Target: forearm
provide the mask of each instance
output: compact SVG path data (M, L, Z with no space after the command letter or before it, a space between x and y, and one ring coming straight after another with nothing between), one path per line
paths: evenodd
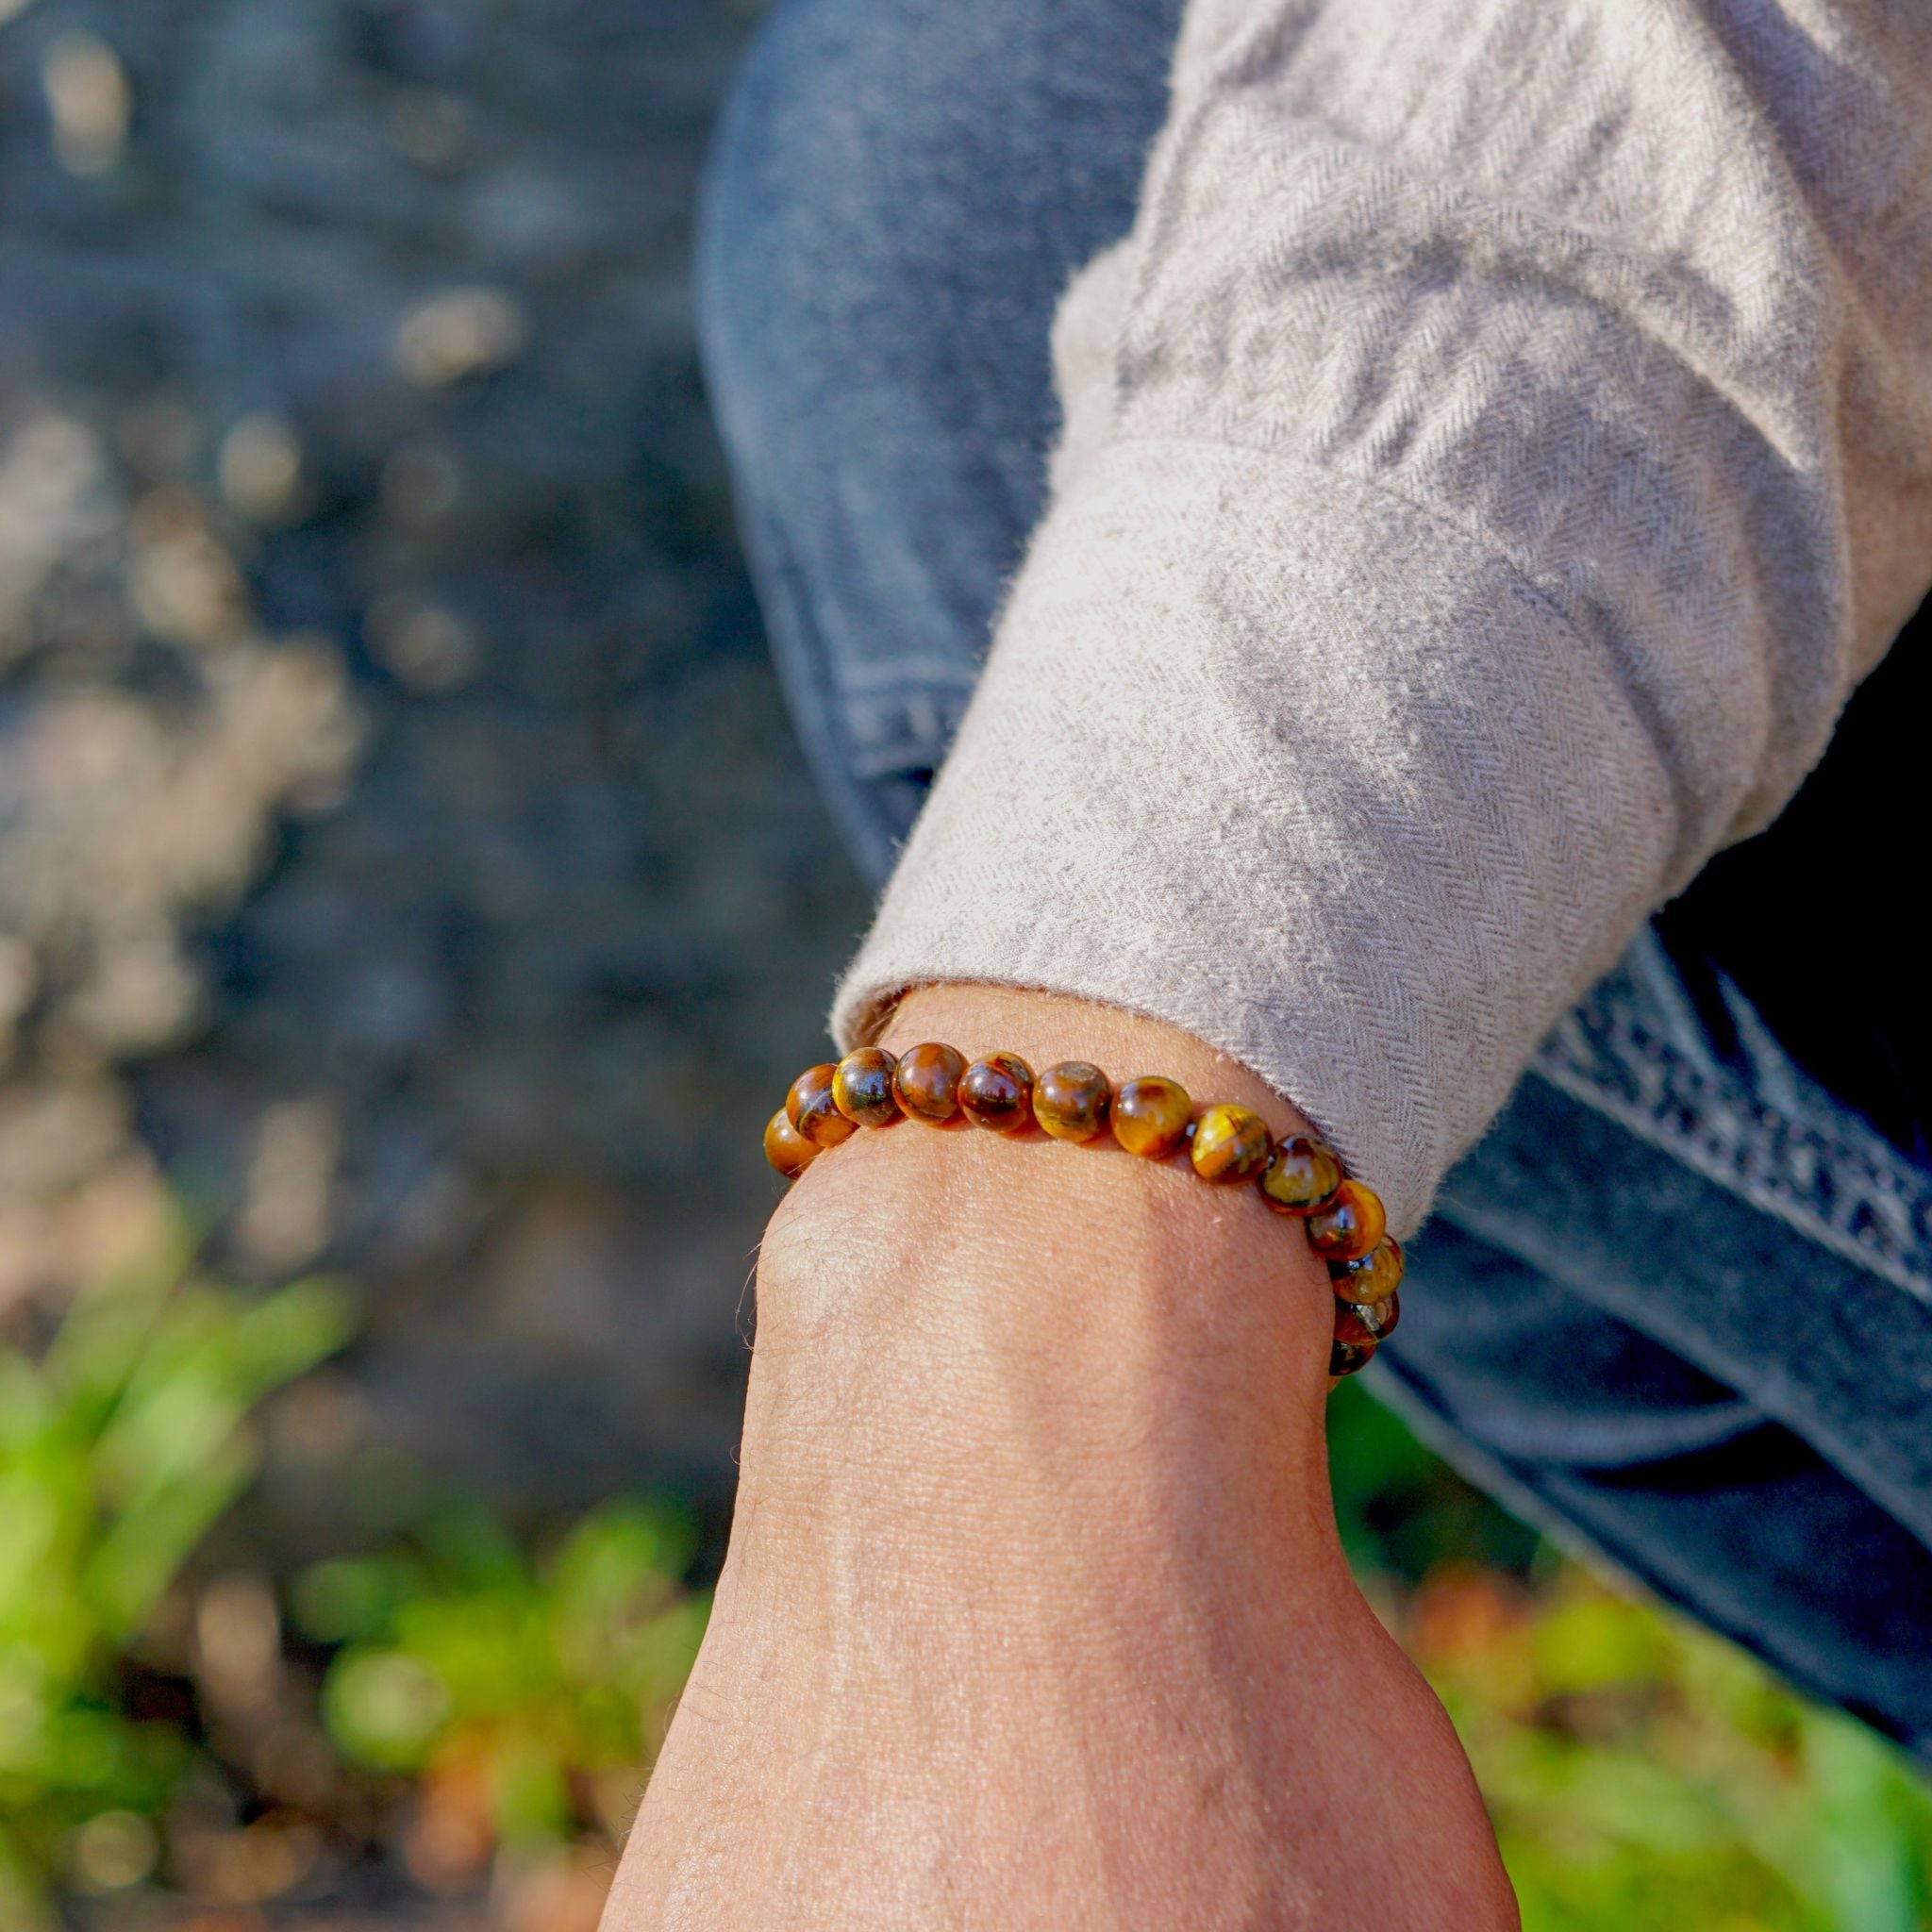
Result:
M1254 1200L1109 1150L907 1124L858 1137L811 1167L775 1215L765 1243L738 1512L712 1637L648 1800L614 1912L624 1927L802 1924L1342 1925L1364 1815L1427 1764L1422 1839L1453 1823L1414 1889L1397 1858L1377 1874L1377 1924L1491 1924L1498 1878L1467 1772L1433 1706L1363 1605L1341 1560L1327 1500L1323 1428L1332 1299L1320 1263ZM1251 1104L1285 1133L1302 1123L1249 1074L1158 1022L1048 997L957 987L912 994L892 1021L888 1045L945 1038L971 1052L1008 1046L1038 1065L1078 1055L1121 1076L1168 1072L1198 1094Z
M760 1276L758 1374L773 1377L774 1401L792 1380L824 1392L828 1351L853 1340L871 1373L973 1404L955 1420L974 1446L989 1448L1005 1428L1018 1456L1047 1449L1011 1407L1025 1387L1072 1399L1098 1428L1141 1430L1195 1400L1211 1403L1252 1446L1324 1495L1321 1427L1333 1300L1320 1261L1247 1191L1203 1188L1181 1163L1141 1163L1105 1141L1088 1146L905 1124L885 1133L863 1133L808 1170L772 1220ZM1278 1134L1309 1130L1296 1112L1241 1066L1159 1022L1072 1000L986 986L915 990L895 1013L881 1042L897 1051L923 1040L949 1040L971 1055L1007 1047L1040 1068L1070 1058L1094 1060L1120 1080L1157 1071L1179 1079L1197 1099L1233 1099L1262 1113ZM1055 1432L1074 1424L1057 1412L1043 1419Z
M971 1589L1015 1662L1062 1651L1070 1624L1101 1670L1116 1646L1142 1682L1146 1657L1188 1638L1149 1624L1179 1599L1192 1616L1225 1593L1218 1617L1251 1600L1271 1563L1336 1572L1322 1425L1333 1302L1321 1263L1247 1191L1205 1189L1180 1165L1151 1166L1113 1150L908 1124L857 1138L807 1172L767 1233L742 1484L756 1535L837 1539L845 1508L866 1542L846 1599L823 1607L831 1624L863 1623L869 1601L906 1591ZM1007 1045L1038 1066L1079 1055L1121 1073L1171 1072L1197 1094L1242 1099L1287 1131L1296 1117L1248 1075L1158 1024L1074 1003L976 988L915 993L892 1022L888 1044L950 1039L971 1053Z

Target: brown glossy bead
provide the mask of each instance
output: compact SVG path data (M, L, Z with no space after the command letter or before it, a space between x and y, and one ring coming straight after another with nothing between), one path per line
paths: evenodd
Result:
M1148 1159L1162 1159L1177 1152L1187 1143L1193 1102L1179 1083L1163 1076L1145 1076L1124 1082L1112 1099L1111 1121L1114 1139L1127 1152Z
M1265 1121L1251 1109L1232 1104L1211 1104L1197 1116L1190 1151L1194 1171L1202 1179L1218 1184L1230 1184L1249 1180L1263 1167L1271 1149L1271 1136Z
M1034 1084L1032 1098L1033 1116L1043 1131L1054 1138L1078 1142L1090 1141L1108 1130L1113 1092L1106 1074L1090 1063L1067 1060L1041 1072Z
M832 1081L837 1069L833 1063L821 1063L808 1069L795 1079L787 1096L786 1116L793 1127L823 1150L839 1145L856 1130L853 1124L839 1111L833 1099Z
M1350 1260L1329 1260L1329 1273L1336 1298L1345 1303L1363 1304L1384 1301L1394 1294L1405 1274L1406 1263L1401 1245L1391 1236L1364 1255Z
M1385 1300L1366 1305L1348 1304L1338 1307L1334 1329L1335 1339L1357 1346L1377 1344L1393 1332L1400 1319L1399 1295L1392 1294Z
M942 1124L952 1119L958 1110L958 1086L967 1065L962 1055L949 1045L928 1042L914 1046L899 1057L894 1074L894 1090L903 1111L928 1124Z
M1031 1099L1034 1078L1030 1066L1015 1055L1002 1052L990 1055L969 1065L958 1083L958 1096L960 1108L974 1125L995 1132L1009 1133L1024 1129L1032 1121Z
M1380 1199L1359 1182L1345 1178L1329 1204L1305 1221L1310 1246L1329 1260L1351 1260L1366 1255L1380 1242L1386 1230L1386 1219Z
M1368 1364L1375 1351L1375 1344L1360 1345L1337 1340L1331 1343L1329 1372L1330 1377L1344 1377L1357 1373Z
M1340 1159L1324 1143L1296 1135L1276 1142L1259 1177L1258 1186L1269 1208L1285 1216L1305 1217L1325 1205L1344 1178Z
M780 1108L769 1121L764 1131L763 1142L766 1158L773 1168L789 1179L795 1179L820 1150L791 1124L785 1110Z
M896 1059L891 1053L876 1047L864 1047L850 1052L839 1062L832 1080L832 1096L839 1112L857 1125L872 1127L889 1125L903 1118L893 1086Z

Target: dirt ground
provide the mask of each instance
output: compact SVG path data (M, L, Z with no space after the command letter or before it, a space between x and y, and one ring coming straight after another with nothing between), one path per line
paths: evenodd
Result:
M698 382L687 298L688 205L706 131L754 9L701 0L0 0L0 1321L29 1324L133 1240L166 1185L207 1220L209 1254L243 1279L341 1270L366 1298L369 1332L348 1363L279 1407L258 1529L300 1550L335 1537L342 1468L399 1447L537 1514L642 1481L724 1491L744 1354L739 1311L758 1229L773 1196L757 1133L787 1078L818 1046L833 973L864 921L864 899L816 803L769 670Z

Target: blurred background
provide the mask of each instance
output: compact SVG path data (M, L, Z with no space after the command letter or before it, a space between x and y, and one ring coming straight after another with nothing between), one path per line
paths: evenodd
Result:
M709 121L759 8L744 0L0 0L0 1930L591 1932L647 1762L697 1642L727 1520L756 1238L775 1195L758 1129L811 1042L866 901L812 792L768 667L693 360L687 288L688 209ZM1532 1926L1908 1931L1932 1924L1932 1802L1896 1756L1848 1721L1807 1708L1727 1647L1611 1591L1466 1489L1354 1387L1335 1403L1339 1506L1364 1584L1447 1700L1475 1759Z

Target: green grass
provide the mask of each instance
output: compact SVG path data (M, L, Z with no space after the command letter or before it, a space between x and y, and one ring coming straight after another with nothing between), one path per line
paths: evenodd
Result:
M1523 1907L1525 1932L1613 1932L1659 1925L1689 1932L1919 1932L1932 1924L1932 1795L1899 1753L1857 1723L1800 1700L1741 1652L1677 1617L1617 1593L1545 1546L1449 1473L1357 1389L1342 1389L1331 1418L1338 1506L1350 1555L1373 1599L1441 1697L1470 1753Z
M251 1408L350 1338L350 1303L325 1281L254 1296L208 1279L180 1232L142 1269L93 1286L38 1351L0 1347L0 1925L52 1926L60 1900L167 1895L220 1908L324 1894L343 1869L375 1857L408 1886L513 1896L517 1873L569 1873L577 1918L590 1911L701 1634L708 1602L684 1583L695 1541L688 1517L663 1501L618 1498L547 1536L519 1541L480 1503L425 1482L398 1487L422 1500L388 1539L283 1576L204 1577L194 1563L204 1534L255 1474ZM1474 1760L1531 1932L1905 1932L1932 1925L1932 1797L1892 1750L1846 1718L1807 1707L1730 1646L1592 1580L1456 1478L1357 1389L1346 1388L1332 1409L1338 1509L1351 1557L1375 1604L1441 1694ZM267 1647L244 1672L210 1632L231 1627ZM1368 1799L1363 1832L1399 1828Z
M141 1721L115 1698L116 1664L137 1641L205 1533L253 1476L257 1458L245 1418L261 1397L308 1369L345 1341L352 1330L348 1300L326 1282L299 1282L267 1297L242 1299L198 1274L180 1231L142 1267L96 1284L78 1299L39 1358L0 1347L0 1924L27 1925L46 1917L48 1890L90 1821L108 1816L139 1824L160 1816L193 1766L194 1741L178 1724Z

